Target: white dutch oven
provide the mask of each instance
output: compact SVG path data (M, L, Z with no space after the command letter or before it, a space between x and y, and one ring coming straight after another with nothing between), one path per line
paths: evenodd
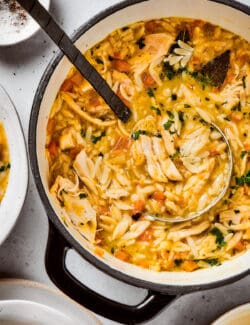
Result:
M53 204L50 197L47 179L48 173L48 165L44 153L46 133L46 126L51 106L62 82L65 78L70 68L68 60L59 53L49 66L43 76L34 101L30 122L29 139L29 146L32 168L36 183L51 223L49 240L46 261L47 270L53 281L65 292L81 303L98 313L110 318L126 322L132 321L142 321L152 316L173 298L165 294L174 294L215 287L235 280L249 273L250 257L250 251L235 259L224 263L220 266L196 271L192 273L180 272L157 272L146 270L119 260L107 253L102 258L93 254L93 247L77 233L71 229L65 227L60 218L61 212ZM230 0L177 0L173 1L167 0L130 0L117 5L105 11L91 20L79 29L73 38L82 52L97 43L113 30L137 21L170 16L177 16L195 18L205 20L223 27L250 40L250 21L249 16L250 8ZM73 278L65 268L64 262L66 251L68 247L73 247L86 259L105 272L127 283L152 290L144 302L137 306L131 307L122 305L104 298L85 287Z
M2 87L0 85L0 121L3 123L7 138L10 152L10 161L11 165L8 184L6 192L0 205L0 246L7 237L14 226L22 208L27 191L28 181L28 166L26 148L23 134L19 118L12 102Z

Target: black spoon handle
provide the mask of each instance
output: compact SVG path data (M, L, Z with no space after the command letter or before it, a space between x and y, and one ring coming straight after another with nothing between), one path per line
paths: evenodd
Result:
M113 91L107 83L96 70L87 60L83 55L76 47L65 33L55 21L47 10L36 0L18 0L21 6L28 12L47 34L58 46L61 50L68 58L71 62L80 72L84 77L94 88L97 92L105 101L110 107L119 119L123 122L127 122L131 114L131 111Z

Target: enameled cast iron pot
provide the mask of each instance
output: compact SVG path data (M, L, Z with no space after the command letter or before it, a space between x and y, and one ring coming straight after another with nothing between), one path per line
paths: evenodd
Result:
M77 301L93 311L111 319L125 323L140 322L150 318L180 294L208 288L216 287L236 280L248 274L250 262L250 251L235 259L224 263L220 266L195 271L190 273L182 272L156 272L140 268L134 265L122 262L109 254L100 257L93 254L93 248L88 242L72 229L66 228L59 218L62 212L53 203L50 197L47 180L48 172L48 166L45 156L46 125L51 107L60 86L70 68L70 64L60 51L49 65L42 78L34 100L30 121L29 138L29 148L33 175L50 222L50 229L46 257L46 266L49 276L60 289ZM137 21L170 16L177 16L195 18L205 20L221 26L250 40L250 7L243 5L231 0L128 0L106 10L89 21L80 28L72 38L83 52L101 40L113 30ZM101 270L116 278L132 285L148 289L149 293L145 300L137 306L128 306L110 300L94 292L79 282L66 270L65 263L66 252L70 248L74 248L87 260Z

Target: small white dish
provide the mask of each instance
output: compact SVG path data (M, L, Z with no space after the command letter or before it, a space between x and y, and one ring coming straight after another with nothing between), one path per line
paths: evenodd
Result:
M58 290L46 286L42 284L27 280L11 279L2 279L0 282L0 325L8 325L12 324L19 325L76 325L80 324L89 325L101 325L100 321L85 308L76 303Z
M25 19L19 16L20 11L12 12L9 10L8 3L2 0L0 0L0 46L6 46L16 44L23 41L27 39L37 32L40 28L38 24L30 17L28 13L24 15L27 17ZM40 3L48 10L50 5L50 0L40 0Z
M26 195L28 183L28 168L27 153L22 129L19 118L14 106L9 97L2 87L0 85L0 120L3 124L6 133L10 154L10 163L11 165L7 189L2 201L0 204L0 246L10 233L16 222L24 202Z
M248 304L241 305L227 312L218 318L216 321L211 324L213 325L236 325L234 324L241 325L249 325L250 323L250 303L246 303Z

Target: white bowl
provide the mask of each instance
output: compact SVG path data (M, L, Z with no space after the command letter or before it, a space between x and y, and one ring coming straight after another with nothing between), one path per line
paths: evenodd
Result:
M250 303L248 303L243 305L242 305L235 308L231 310L224 314L220 317L214 322L213 321L212 325L235 325L233 324L242 325L249 325L250 323Z
M14 14L11 14L9 10L4 10L0 8L0 46L6 46L16 44L23 41L27 39L36 33L40 28L38 24L27 14L27 19L22 26L19 22L16 25L16 21L13 17ZM40 0L40 3L48 10L50 6L50 0Z
M27 190L28 182L28 170L27 153L23 134L18 115L12 102L2 87L0 85L0 120L3 124L6 134L10 152L10 162L11 166L10 171L8 184L6 192L0 205L0 245L6 239L16 222L24 202Z
M52 325L76 325L80 324L89 325L101 325L101 323L87 310L57 290L36 282L26 280L12 279L2 279L0 282L0 325Z

